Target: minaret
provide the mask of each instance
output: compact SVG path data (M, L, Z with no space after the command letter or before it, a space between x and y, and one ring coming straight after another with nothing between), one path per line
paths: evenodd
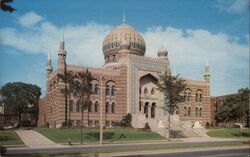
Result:
M209 71L209 67L208 60L205 66L205 71L204 78L207 83L210 83L210 78L211 76Z
M64 74L66 66L66 56L67 52L65 51L65 47L64 38L63 36L63 40L64 41L60 42L60 46L58 52L58 56L57 67L58 73Z
M49 75L53 72L53 68L51 64L51 60L50 51L48 54L47 66L46 69L47 78L49 78Z

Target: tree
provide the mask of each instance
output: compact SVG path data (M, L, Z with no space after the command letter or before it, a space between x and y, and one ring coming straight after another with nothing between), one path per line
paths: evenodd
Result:
M74 81L76 76L74 75L73 71L67 71L69 72L65 72L65 75L59 74L58 73L58 77L65 83L65 88L61 90L61 93L63 93L65 97L65 100L70 101L71 99L71 95L73 95L74 90L74 86L76 85ZM67 103L65 103L65 124L68 126L70 122L70 108L69 111L69 116L67 119L67 114L68 110Z
M8 83L1 88L0 90L1 100L5 105L7 107L13 108L13 110L17 116L18 122L21 123L21 115L28 112L33 113L36 119L36 123L37 122L38 116L38 104L39 98L41 94L41 90L40 87L36 86L37 85L28 84L20 82L16 82L12 83Z
M123 118L120 122L119 125L122 127L132 127L132 123L131 125L132 120L132 116L129 112L127 115L123 116Z
M158 86L158 90L163 93L164 97L164 105L163 110L167 111L168 113L168 128L169 128L168 132L169 136L169 141L170 139L170 115L174 113L175 109L178 107L177 104L184 101L184 96L181 95L181 93L186 87L186 81L183 79L179 78L179 75L175 76L174 76L167 72L164 73L160 75L159 76L159 80L157 86Z
M72 83L72 89L74 97L77 98L80 103L81 107L81 143L82 145L83 136L82 138L83 126L83 118L84 110L88 108L91 102L90 97L92 93L92 88L91 81L93 80L92 75L88 70L80 72L79 72L75 75L75 79L74 80Z
M246 119L246 124L248 128L249 126L249 98L250 90L247 88L243 89L239 89L237 94L226 97L225 101L222 106L219 106L219 111L217 115L216 114L216 119L218 122L222 122L226 123L231 122L235 122Z
M13 0L0 0L0 8L5 11L8 11L12 13L15 9L8 5L5 4L8 3L13 2Z

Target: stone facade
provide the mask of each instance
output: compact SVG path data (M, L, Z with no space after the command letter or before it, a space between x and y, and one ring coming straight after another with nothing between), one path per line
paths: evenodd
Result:
M60 47L58 53L57 69L53 71L51 65L51 61L49 56L46 70L47 74L46 89L46 95L41 98L39 105L39 117L38 126L60 127L65 120L66 117L76 126L80 125L81 119L81 114L77 100L72 97L68 101L67 113L65 107L65 97L61 91L65 88L65 84L58 78L58 74L62 74L67 71L79 72L88 69L94 78L92 85L94 94L91 95L92 104L90 109L84 111L84 118L83 125L91 127L99 126L100 122L100 112L103 112L103 124L109 127L115 122L119 122L126 113L131 113L133 118L132 123L134 127L144 127L145 122L150 122L150 125L157 127L157 123L166 119L166 113L162 109L164 103L163 94L156 89L156 85L160 74L165 71L171 73L171 70L167 50L163 47L159 49L158 58L145 57L146 45L142 36L129 25L123 23L108 34L103 43L103 49L105 64L99 68L86 67L68 64L66 62L66 52L64 48L64 42L60 42ZM210 81L209 66L206 64L205 69L204 80L195 80L185 79L188 83L187 87L183 94L184 94L187 100L179 105L179 108L171 118L176 121L180 121L191 126L198 122L203 125L207 122L211 123L210 87ZM102 111L99 110L102 104Z

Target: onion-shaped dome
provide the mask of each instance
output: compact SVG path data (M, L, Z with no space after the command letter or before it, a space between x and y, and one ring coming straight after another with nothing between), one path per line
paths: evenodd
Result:
M158 57L167 57L168 53L168 51L163 47L161 47L158 51Z
M146 48L146 45L144 40L140 33L138 32L132 27L125 23L123 23L112 30L105 38L103 42L103 51L106 62L112 62L113 59L109 59L114 57L117 58L120 49L120 45L123 40L127 41L128 42L130 46L130 50L129 52L133 54L144 56Z

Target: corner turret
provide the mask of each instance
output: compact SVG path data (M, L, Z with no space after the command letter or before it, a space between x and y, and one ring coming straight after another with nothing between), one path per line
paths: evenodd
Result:
M60 41L60 44L58 52L58 57L57 66L58 72L62 74L64 73L66 69L65 70L66 66L66 58L67 52L65 50L65 46L64 39L61 43Z
M209 71L209 67L208 60L205 66L205 71L204 78L207 83L210 83L210 80L211 76Z
M51 64L51 60L50 51L48 54L48 57L46 69L47 78L49 78L49 75L53 72L53 68Z

